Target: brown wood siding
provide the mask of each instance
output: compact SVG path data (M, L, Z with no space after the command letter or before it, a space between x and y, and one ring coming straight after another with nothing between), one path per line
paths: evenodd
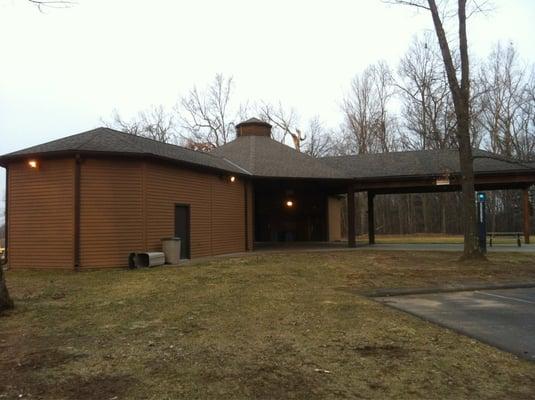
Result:
M9 250L8 255L11 268L73 268L74 230L74 159L59 159L54 160L39 160L39 169L31 169L26 162L19 162L10 164L8 169L9 177L9 203L8 224Z
M342 199L338 197L329 196L327 202L327 210L328 232L328 241L342 241L342 225L341 221L342 209Z
M271 128L268 126L261 125L257 125L251 124L253 125L249 125L243 126L238 128L238 136L265 136L270 137L271 135Z
M141 161L115 159L111 160L95 159L84 159L81 165L80 244L81 267L99 268L104 267L120 267L127 266L128 252L144 250L143 195L143 169Z
M212 249L212 255L245 251L245 207L244 186L245 182L238 180L232 183L225 179L220 179L217 177L212 177Z
M241 251L245 251L245 223L243 183L239 180L233 183L216 175L182 169L161 164L152 164L147 164L146 189L147 219L147 247L151 250L161 250L161 238L174 236L174 210L175 204L190 204L190 248L192 258Z
M141 160L116 159L85 159L81 160L80 183L80 268L126 267L128 252L143 250L161 250L161 238L174 236L174 204L190 204L190 245L192 258L245 251L245 183L239 179L233 183L217 175L185 169L170 165L141 161ZM30 169L24 162L9 165L9 259L13 268L74 268L75 207L74 202L75 159L43 161L38 170ZM252 217L248 222L252 230Z

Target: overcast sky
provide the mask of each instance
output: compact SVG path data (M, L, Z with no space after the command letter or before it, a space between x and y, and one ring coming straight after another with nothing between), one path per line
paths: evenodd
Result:
M352 77L370 64L382 59L395 66L414 35L431 28L429 15L406 7L388 5L378 0L265 0L188 1L172 0L80 0L71 8L63 10L46 9L42 14L26 0L0 0L0 37L1 45L0 82L0 154L94 128L115 109L128 116L153 104L171 105L194 84L205 86L218 72L235 78L235 97L239 102L262 100L281 103L297 108L303 120L317 114L328 125L337 126L340 118L339 105ZM484 57L498 40L514 42L522 58L529 62L535 61L535 0L494 0L494 11L486 16L479 15L469 21L470 50L474 54Z

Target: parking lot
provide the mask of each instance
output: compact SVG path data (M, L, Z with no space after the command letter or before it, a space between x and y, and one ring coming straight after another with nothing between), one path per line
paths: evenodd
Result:
M485 290L382 297L376 299L380 302L451 329L527 359L535 361L535 288L522 288L520 289Z

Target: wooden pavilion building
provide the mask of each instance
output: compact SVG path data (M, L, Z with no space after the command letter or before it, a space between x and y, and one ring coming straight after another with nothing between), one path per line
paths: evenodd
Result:
M161 251L161 239L170 236L181 236L183 257L192 258L253 250L257 243L341 241L340 199L348 198L348 246L355 247L354 192L368 192L369 243L374 243L374 196L378 194L453 191L460 191L458 154L455 150L402 152L382 154L319 158L310 157L272 139L270 124L254 118L236 125L237 136L235 140L209 153L199 152L105 128L100 128L0 156L0 165L6 168L6 249L11 268L94 268L127 266L127 255L133 251ZM523 189L524 234L529 242L530 227L528 190L535 182L535 163L517 163L477 150L475 156L476 190Z

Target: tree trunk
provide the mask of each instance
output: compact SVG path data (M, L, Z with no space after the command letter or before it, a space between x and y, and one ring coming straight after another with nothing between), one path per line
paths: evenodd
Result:
M5 310L13 308L14 304L9 295L7 287L5 281L5 276L4 272L3 267L4 266L0 265L0 312L4 311Z
M477 221L476 216L475 189L474 180L473 159L469 133L469 116L464 116L458 121L459 137L459 156L461 172L462 198L462 210L463 222L464 242L463 259L478 258L482 255L478 246L476 226Z
M466 25L466 0L458 0L459 49L461 64L461 78L460 85L457 77L457 73L439 12L435 0L428 0L429 9L431 13L445 68L454 105L457 124L457 135L459 147L459 155L461 174L462 198L462 208L464 239L463 259L480 258L482 255L478 246L476 234L476 212L474 178L473 161L470 131L470 94L469 61Z

